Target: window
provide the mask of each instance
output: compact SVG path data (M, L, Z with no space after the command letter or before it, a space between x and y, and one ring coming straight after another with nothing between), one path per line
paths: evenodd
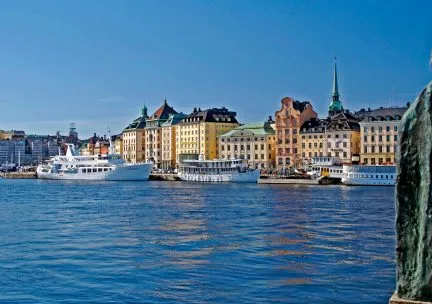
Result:
M381 132L383 131L383 127L381 126L379 126L378 131Z
M363 141L364 139L364 142L367 142L367 136L365 134Z
M366 133L368 132L368 128L365 126L363 130L364 130L365 134Z
M390 126L386 126L386 131L389 132L390 132Z
M375 130L373 126L371 128L371 132L374 132Z
M347 134L343 134L343 138L347 139L345 138L347 138Z
M375 146L371 146L371 153L375 153Z
M367 153L367 148L368 147L364 146L364 153Z
M396 143L398 139L397 136L398 135L394 135L394 140Z
M343 147L346 148L347 148L347 142L343 142Z
M347 152L343 152L343 156L346 160L347 156Z
M373 134L371 137L371 141L374 142L375 142L375 136Z
M379 142L382 142L382 135L379 135Z
M398 131L398 126L396 125L394 125L394 131Z
M388 135L387 134L386 139L387 142L390 141L390 135Z
M386 152L389 153L390 153L390 146L386 146Z

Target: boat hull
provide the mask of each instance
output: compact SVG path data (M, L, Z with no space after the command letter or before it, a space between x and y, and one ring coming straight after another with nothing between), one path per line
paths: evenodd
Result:
M257 183L260 175L260 170L254 170L247 172L242 173L222 174L201 174L181 173L183 172L178 173L179 178L184 181L199 182L209 182L213 183L222 182L226 182L249 183Z
M82 180L105 181L144 181L148 180L152 169L152 164L146 164L130 164L122 166L115 167L113 170L104 172L80 173L49 173L43 172L38 167L37 173L37 177L41 179L64 180Z
M395 186L395 180L393 179L375 179L355 178L342 178L342 183L346 185L359 186Z
M343 172L342 183L346 185L361 186L394 186L396 182L396 166L369 165L343 165Z

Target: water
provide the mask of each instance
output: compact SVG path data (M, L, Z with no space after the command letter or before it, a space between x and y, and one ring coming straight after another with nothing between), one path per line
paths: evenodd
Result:
M210 184L167 182L118 183L112 182L79 183L32 180L0 180L0 303L269 303L387 303L395 287L393 187L371 187Z

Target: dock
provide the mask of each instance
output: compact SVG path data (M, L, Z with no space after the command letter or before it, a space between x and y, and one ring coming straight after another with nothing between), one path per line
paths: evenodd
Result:
M0 177L4 178L13 179L35 179L36 177L36 173L34 172L8 172L6 173L2 172L1 174L0 172Z

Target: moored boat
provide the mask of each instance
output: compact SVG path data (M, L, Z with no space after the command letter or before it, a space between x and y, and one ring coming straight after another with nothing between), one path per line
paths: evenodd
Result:
M76 155L74 144L67 144L67 151L66 155L57 155L52 158L45 164L38 166L36 172L38 178L45 179L70 180L96 180L119 181L141 181L148 180L152 169L152 163L139 163L131 164L122 159L120 155L114 154L83 156Z
M394 186L396 181L396 167L393 165L343 165L343 172L342 183L348 185L375 185L390 186Z
M197 182L242 182L257 183L260 175L260 171L255 169L249 169L245 161L240 159L234 159L224 160L217 159L219 160L185 160L180 163L178 175L181 180Z

